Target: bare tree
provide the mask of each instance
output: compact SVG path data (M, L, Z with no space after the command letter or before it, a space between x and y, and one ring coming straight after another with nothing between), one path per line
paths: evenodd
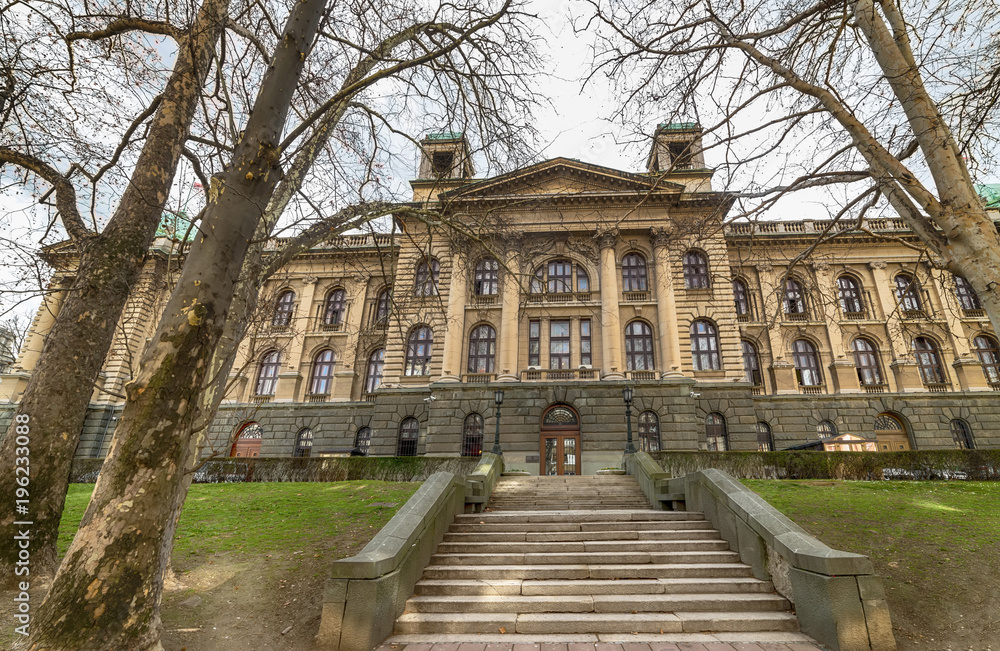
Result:
M988 40L998 27L996 12L978 0L943 0L933 3L892 0L819 0L812 2L719 3L712 0L691 0L670 4L646 2L608 3L588 0L592 11L586 24L600 26L595 71L610 75L628 90L619 118L644 122L654 110L680 121L694 119L706 124L722 164L723 183L742 194L736 218L756 218L796 191L827 187L829 203L840 202L825 237L866 229L864 217L880 210L893 209L922 240L933 263L967 279L977 292L996 330L1000 327L1000 239L975 190L968 161L993 161L998 110L996 91L988 86L998 75L997 44Z

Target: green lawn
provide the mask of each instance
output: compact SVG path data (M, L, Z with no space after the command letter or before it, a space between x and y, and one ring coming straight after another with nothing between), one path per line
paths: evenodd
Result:
M984 650L989 641L1000 639L999 616L997 598L1000 587L1000 482L931 482L887 481L881 482L744 480L744 484L829 546L870 556L878 573L884 576L897 639L903 649L944 649L946 644Z
M175 561L189 555L203 555L222 552L266 553L273 550L291 551L308 548L329 549L332 542L348 529L368 528L374 535L421 484L415 482L346 481L329 483L246 483L193 485L186 500L175 539L173 555ZM75 484L70 487L60 528L59 554L65 553L79 524L94 484Z

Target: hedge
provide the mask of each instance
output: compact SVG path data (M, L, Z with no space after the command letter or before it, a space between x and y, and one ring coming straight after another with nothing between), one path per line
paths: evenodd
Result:
M213 459L205 462L195 473L194 483L265 482L326 482L352 480L420 481L437 471L448 471L460 476L469 475L478 464L480 458L440 457L313 457L309 458L237 458ZM94 483L103 463L103 459L74 459L70 482L77 483Z
M882 452L839 452L805 451L751 452L661 452L651 454L665 471L676 477L708 468L717 468L741 479L832 479L865 480L901 479L914 480L950 479L969 480L1000 480L1000 450L959 450L955 449Z

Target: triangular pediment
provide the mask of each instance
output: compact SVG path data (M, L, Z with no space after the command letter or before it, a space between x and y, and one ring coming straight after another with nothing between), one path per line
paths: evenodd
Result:
M652 175L631 173L565 158L555 158L512 172L466 185L444 193L439 198L449 200L469 200L537 196L573 196L629 194L654 192L671 195L680 194L684 189L683 185L667 181Z

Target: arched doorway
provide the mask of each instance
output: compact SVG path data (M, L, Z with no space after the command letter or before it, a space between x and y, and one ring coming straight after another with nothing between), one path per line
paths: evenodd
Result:
M541 426L540 475L576 475L580 473L580 438L579 417L575 409L568 405L558 404L549 407L543 414Z
M231 457L258 457L260 452L263 430L259 424L252 422L247 424L242 428L233 445L231 451Z
M910 441L904 423L897 417L888 413L882 413L877 416L875 420L875 436L879 451L911 450Z

